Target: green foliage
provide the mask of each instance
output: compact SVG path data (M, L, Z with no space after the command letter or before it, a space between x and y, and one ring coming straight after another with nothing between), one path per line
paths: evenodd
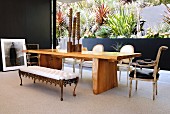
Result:
M135 26L137 21L136 20L134 13L132 12L128 9L126 9L126 11L124 6L120 6L119 10L120 11L116 13L108 16L108 19L107 24L110 28L111 26L112 31L115 36L123 36L130 37Z
M73 17L77 11L79 11L81 16L80 17L81 37L87 38L86 37L92 38L99 37L104 38L108 37L113 38L128 38L135 37L134 34L135 27L137 23L137 14L135 14L137 6L137 5L141 4L143 6L149 6L146 4L153 4L157 5L161 3L167 4L170 3L170 0L141 0L143 1L137 0L133 0L133 2L128 4L123 5L118 2L124 1L128 1L126 0L90 0L86 1L81 1L73 3L65 3L57 2L57 8L58 12L57 17L57 29L56 33L57 38L60 37L68 36L68 12L69 8L73 8ZM166 35L170 28L170 24L169 26L165 26L164 28L157 27L161 29L159 29L158 33L152 32L153 31L147 33L145 37L148 38L161 37L161 38L166 36ZM164 19L166 23L170 22L170 10L167 6L168 11L165 11L167 15L164 15ZM161 35L165 33L166 33L165 35ZM58 11L60 10L61 12Z
M147 38L165 38L162 36L158 34L160 33L155 33L157 34L148 34L144 37Z
M160 33L164 33L169 32L170 34L170 25L166 23L162 23L157 27L158 29L159 34Z
M148 28L147 30L147 34L143 37L146 38L168 38L170 34L168 33L163 33L157 32L153 32L151 28Z
M105 26L101 26L100 29L98 29L95 33L95 35L98 39L98 37L101 38L108 38L109 37L111 33L111 29L109 27Z
M68 29L67 31L68 26L66 21L66 17L63 12L59 9L57 12L56 17L57 17L56 20L56 38L60 38L64 36L68 35Z
M152 3L154 5L167 4L169 4L170 2L170 0L143 0L146 2Z
M166 15L165 13L163 20L165 20L163 21L170 25L170 7L169 6L165 4L165 5L167 9L167 13L165 10Z
M73 8L73 15L75 15L75 12L79 11L81 16L80 17L81 36L82 37L95 37L95 33L98 28L105 23L105 19L108 17L106 15L109 13L114 11L114 1L118 1L116 0L91 0L89 1L82 1L71 3L67 3L57 2L58 9L59 9L65 14L63 15L68 15L68 10L69 8ZM99 22L100 25L95 28L93 27L96 23L96 21ZM61 33L67 33L67 30L65 29L63 30L65 31ZM66 17L66 20L68 20L68 17ZM110 11L111 10L113 11Z
M123 43L122 42L118 43L120 42L116 42L111 46L115 51L119 52L121 48L123 45Z

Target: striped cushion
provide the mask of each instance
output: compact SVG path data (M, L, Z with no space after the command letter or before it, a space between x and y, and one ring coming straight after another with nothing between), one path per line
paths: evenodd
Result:
M19 70L26 72L42 76L49 78L55 79L57 80L61 80L66 79L64 80L72 79L78 77L78 74L74 73L72 73L68 72L55 69L48 68L44 67L36 66L29 66L27 67L23 67Z

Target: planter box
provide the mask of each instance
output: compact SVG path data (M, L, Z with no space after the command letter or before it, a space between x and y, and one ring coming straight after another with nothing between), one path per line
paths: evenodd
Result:
M104 50L107 51L116 51L111 46L118 44L127 45L125 44L130 44L134 46L136 54L137 52L142 53L142 56L135 59L145 59L149 58L152 59L156 59L156 55L159 47L163 45L168 46L169 48L169 49L164 52L163 53L161 57L159 65L162 70L170 70L170 43L170 38L163 38L165 39L157 38L137 38L122 38L118 39L100 38L84 38L82 41L83 46L88 48L88 50L92 50L93 46L97 44L103 44L104 46Z

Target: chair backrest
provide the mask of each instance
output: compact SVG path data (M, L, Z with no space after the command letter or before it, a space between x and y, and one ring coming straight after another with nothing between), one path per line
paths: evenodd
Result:
M154 80L156 80L156 74L157 74L159 70L158 66L161 54L163 50L167 50L169 48L166 46L161 46L158 51L155 62L156 65L154 67L154 73L153 71Z
M87 47L82 47L82 51L88 51Z
M35 49L39 49L39 44L26 44L26 49L32 49L30 50Z
M35 65L39 65L39 57L37 53L29 53L25 54L27 55L27 65L30 66ZM39 49L39 44L27 44L25 45L27 50L35 50Z
M104 46L102 44L98 44L94 46L92 50L94 52L103 52L104 50Z
M103 52L104 51L104 46L102 44L98 44L94 46L92 50L93 52ZM86 63L86 62L84 62L82 65L87 67L92 67L92 64L94 63L95 60L94 59L92 59L93 62L91 63L92 62ZM85 60L85 61L89 61L89 60ZM90 61L91 61L91 60Z
M124 45L120 50L121 53L134 53L134 47L131 45ZM130 61L130 59L123 59L122 62L125 63L129 63Z

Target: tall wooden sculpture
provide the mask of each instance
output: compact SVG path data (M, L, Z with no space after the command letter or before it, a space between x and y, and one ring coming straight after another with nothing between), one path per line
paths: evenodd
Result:
M72 44L71 40L72 34L72 8L70 8L69 11L69 41L67 43L67 52L71 52L72 50Z
M77 12L76 17L77 15L77 39L76 50L77 52L81 52L81 48L82 46L79 41L80 41L80 12Z
M73 43L72 44L72 52L75 52L75 42L76 30L76 17L74 17L73 20L73 25L72 38Z
M77 11L76 16L74 16L73 21L73 25L72 22L72 13L73 15L72 10L72 8L70 8L69 11L69 41L67 43L67 52L81 52L81 46L82 46L79 41L80 39L80 12L78 12ZM76 44L75 40L76 42L76 36L77 38L77 44ZM71 39L72 37L72 41Z

